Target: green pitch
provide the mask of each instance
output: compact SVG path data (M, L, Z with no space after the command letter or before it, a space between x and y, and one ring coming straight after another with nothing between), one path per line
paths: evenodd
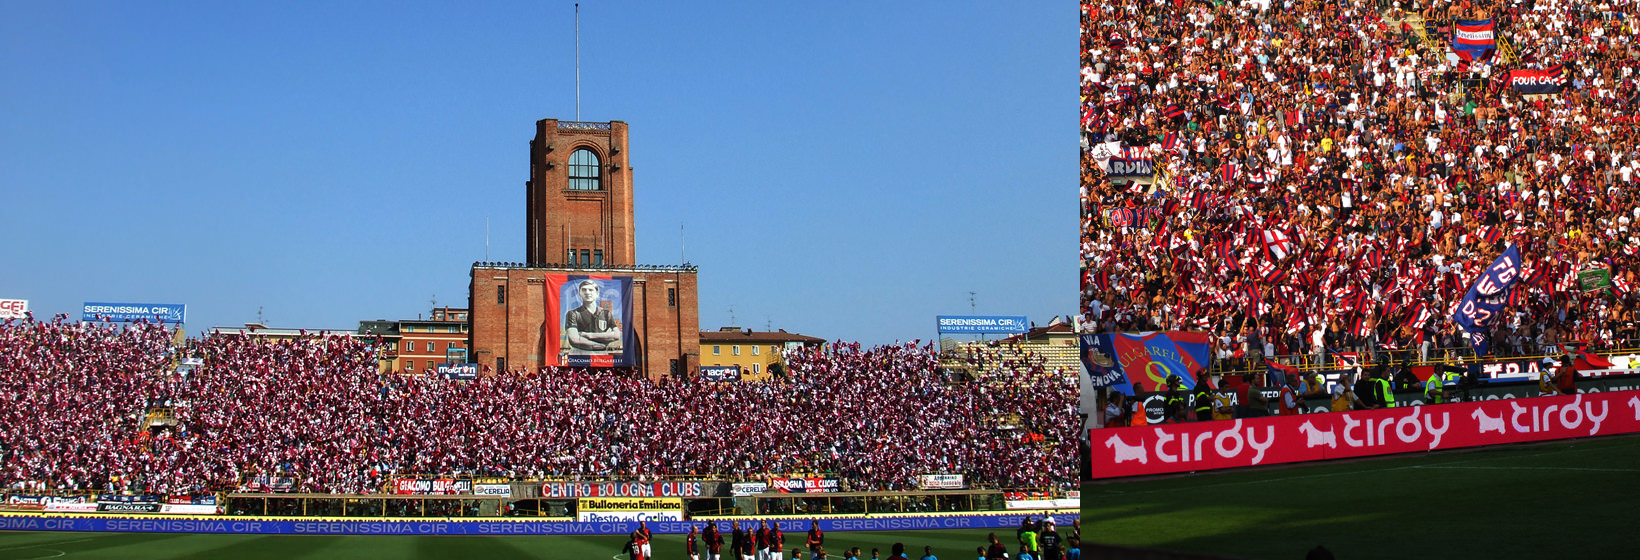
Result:
M1083 535L1092 543L1262 559L1301 559L1313 546L1324 545L1340 559L1393 558L1635 558L1636 506L1640 506L1640 436L1615 437L1233 472L1195 474L1146 480L1087 484L1083 488Z
M36 560L112 558L137 560L152 559L327 559L340 558L447 559L626 559L617 553L626 541L625 537L541 536L490 536L476 537L249 535L118 533L51 532L0 532L0 560ZM905 543L910 557L921 558L923 546L934 546L934 554L942 560L971 560L975 547L983 545L988 530L943 530L930 531L826 533L827 549L835 560L845 547L859 546L868 553L875 546L886 556L893 542ZM682 535L657 535L651 549L658 560L686 559ZM787 550L800 545L804 535L787 533ZM1014 537L1012 529L996 531L1007 543Z

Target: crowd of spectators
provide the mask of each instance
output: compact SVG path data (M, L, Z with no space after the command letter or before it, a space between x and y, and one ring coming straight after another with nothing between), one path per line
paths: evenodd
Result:
M1525 272L1490 339L1498 354L1556 353L1555 345L1576 340L1598 347L1629 347L1636 338L1634 276L1640 261L1640 130L1632 125L1640 102L1640 49L1636 48L1635 2L1627 0L1311 1L1085 0L1082 4L1082 314L1086 331L1203 330L1215 332L1231 354L1324 355L1327 348L1418 349L1423 359L1434 349L1467 345L1451 316L1471 282L1510 245L1519 247ZM1448 49L1455 19L1492 21L1501 50L1471 63ZM1541 70L1564 64L1561 93L1523 96L1507 80L1511 70ZM1147 156L1159 170L1154 187L1104 172L1110 157ZM1613 288L1585 293L1578 285L1579 271L1609 269Z
M61 318L48 322L5 322L0 333L0 487L117 490L176 494L228 490L266 476L294 478L295 492L377 493L392 474L480 475L523 479L568 478L619 480L687 475L752 481L765 475L830 473L855 490L913 489L918 474L961 473L974 485L1012 488L1065 486L1074 482L1075 379L1034 368L994 370L979 381L947 379L932 347L909 344L864 348L855 343L789 353L787 377L771 382L656 381L606 370L567 368L503 372L466 381L425 374L379 373L375 339L310 335L278 342L244 335L215 335L172 349L173 329L142 322L125 327L67 322ZM175 421L147 432L145 416L154 402L166 405ZM202 358L200 366L172 367L182 358Z

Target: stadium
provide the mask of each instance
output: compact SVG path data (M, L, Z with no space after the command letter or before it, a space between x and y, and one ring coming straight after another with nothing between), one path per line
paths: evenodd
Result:
M1640 251L1632 118L1636 96L1633 6L1631 2L1273 2L1082 2L1081 346L1083 351L1084 495L1094 554L1114 558L1485 558L1631 554L1622 528L1604 518L1632 508L1640 412L1640 349L1633 284ZM1552 538L1534 536L1561 519L1574 520Z

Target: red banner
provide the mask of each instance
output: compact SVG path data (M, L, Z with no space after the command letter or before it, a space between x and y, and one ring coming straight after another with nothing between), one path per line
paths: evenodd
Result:
M1640 432L1640 391L1615 392L1393 408L1376 410L1091 430L1093 479L1254 466L1307 461Z

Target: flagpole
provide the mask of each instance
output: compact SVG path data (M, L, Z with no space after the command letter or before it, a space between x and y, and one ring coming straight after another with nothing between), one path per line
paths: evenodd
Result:
M579 21L578 2L575 5L575 40L576 74L576 121L580 122L580 76L579 53Z

